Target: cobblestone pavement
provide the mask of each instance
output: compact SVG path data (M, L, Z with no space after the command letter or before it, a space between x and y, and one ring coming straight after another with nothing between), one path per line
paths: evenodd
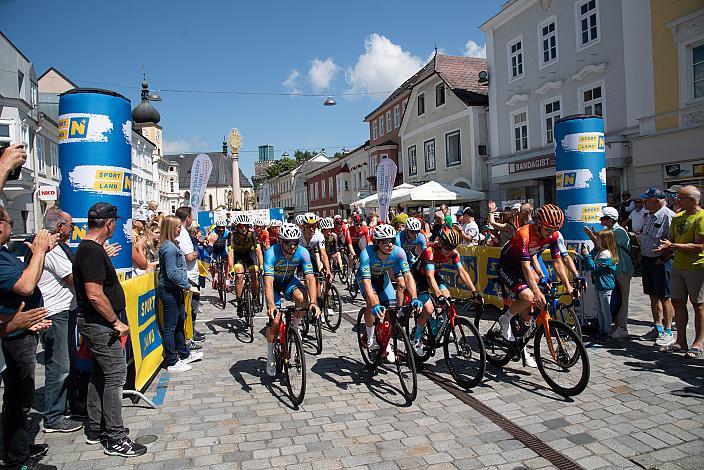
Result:
M204 360L187 373L169 374L162 370L146 392L150 398L165 390L164 403L154 410L124 401L124 416L132 436L149 443L147 455L127 460L103 455L101 447L87 445L81 432L68 435L43 434L36 425L37 441L50 443L50 452L42 463L73 470L84 468L202 468L251 469L277 467L323 470L329 468L548 468L554 465L424 375L419 375L419 397L408 407L401 396L397 376L385 369L373 376L363 367L351 325L344 320L336 335L325 331L323 353L319 356L308 355L308 385L304 403L296 410L290 406L283 383L270 381L264 374L265 340L257 331L252 344L241 333L233 309L221 310L210 304L213 292L208 292L199 329L208 333ZM536 369L524 369L514 363L502 372L489 366L484 383L468 393L582 468L704 468L704 362L654 350L650 343L634 337L649 331L649 308L637 278L632 289L630 339L601 346L587 342L593 371L588 389L575 399L565 399L550 391ZM355 317L361 302L345 304L345 311ZM432 358L430 370L440 370L441 357ZM43 384L43 366L37 366L37 384ZM33 423L39 422L39 411L32 411ZM256 326L262 328L265 320L257 319Z

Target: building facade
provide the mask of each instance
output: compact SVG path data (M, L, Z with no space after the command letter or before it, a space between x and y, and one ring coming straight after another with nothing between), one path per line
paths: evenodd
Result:
M309 211L308 197L308 177L311 172L329 163L330 159L323 151L303 163L300 167L295 170L295 174L293 180L293 186L292 190L294 202L293 210L294 214L301 214Z
M556 201L553 128L558 118L578 114L603 115L606 135L607 191L615 196L628 187L629 155L630 140L638 133L638 120L647 104L648 86L642 76L641 45L649 36L643 28L648 11L640 1L573 0L565 1L512 0L504 4L500 12L481 26L486 38L490 125L490 198L501 201L531 200L538 204Z

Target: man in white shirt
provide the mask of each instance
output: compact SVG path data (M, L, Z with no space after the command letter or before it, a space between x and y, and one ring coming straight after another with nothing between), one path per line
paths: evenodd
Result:
M183 206L176 210L175 214L181 222L181 230L177 239L179 243L179 248L184 252L186 263L187 277L192 287L199 288L198 250L194 246L189 233L189 229L193 221L191 207ZM203 342L205 339L205 335L197 332L195 328L197 316L200 312L199 294L193 294L191 302L191 316L193 324L193 336L192 340L195 342ZM191 344L190 349L200 349L196 345Z
M472 208L468 207L462 209L456 213L459 223L455 224L456 228L460 233L462 240L462 244L470 246L474 246L478 245L479 239L479 228L474 219L474 213Z
M633 201L634 205L634 209L630 213L629 217L631 222L631 227L632 231L636 234L641 234L642 231L649 213L647 209L644 206L642 198L638 197Z
M73 230L73 223L70 215L57 208L48 211L44 219L44 228L53 233L60 233L59 243L45 255L44 269L38 284L47 312L47 318L52 321L51 326L42 334L41 338L44 349L45 367L44 412L44 432L59 432L64 433L76 431L83 427L82 423L65 417L70 389L69 377L75 358L76 350L75 346L76 342L75 331L77 311L76 297L73 286L72 265L72 254L66 243Z

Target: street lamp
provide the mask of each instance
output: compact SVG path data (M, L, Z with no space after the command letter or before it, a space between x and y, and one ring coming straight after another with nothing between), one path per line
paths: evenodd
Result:
M329 95L325 101L324 101L323 105L326 106L334 106L337 104L335 100L330 96Z

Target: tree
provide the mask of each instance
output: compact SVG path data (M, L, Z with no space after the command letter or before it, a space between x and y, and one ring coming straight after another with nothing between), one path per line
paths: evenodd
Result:
M270 179L295 168L299 165L299 161L289 158L284 158L275 161L267 170L266 179Z
M314 157L315 157L316 153L312 151L306 150L307 151L296 150L294 153L294 157L298 163L302 163Z

